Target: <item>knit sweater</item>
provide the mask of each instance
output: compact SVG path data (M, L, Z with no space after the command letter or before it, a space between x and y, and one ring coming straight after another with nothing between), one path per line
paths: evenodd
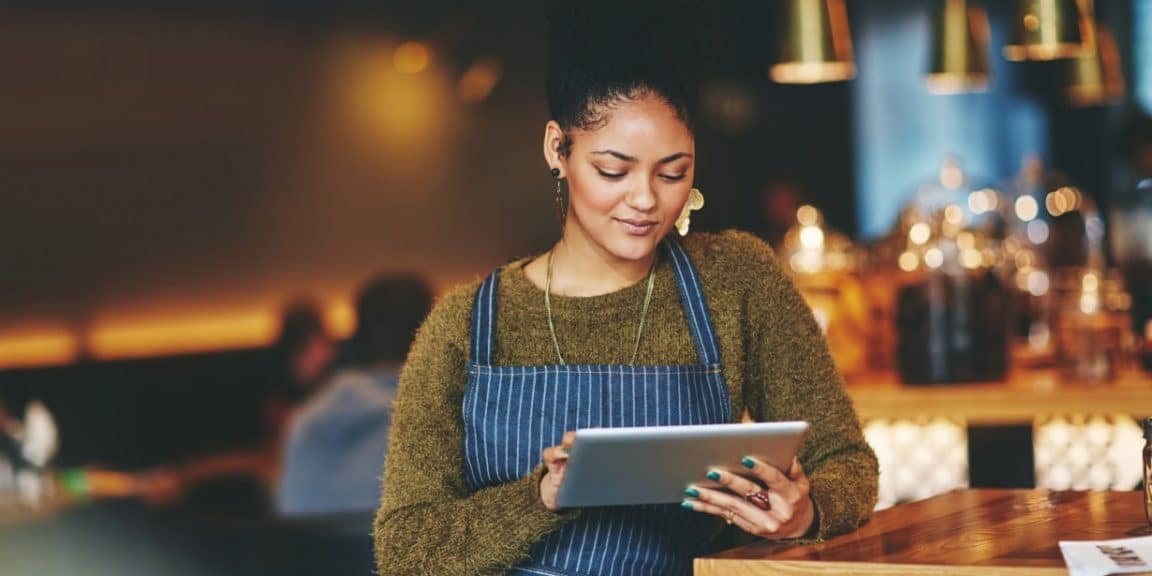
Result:
M467 380L472 304L479 281L454 289L443 297L420 329L401 376L384 479L384 493L373 531L379 574L502 574L525 558L530 545L578 515L579 511L555 513L544 507L539 497L540 466L520 480L470 493L464 479L462 402ZM820 538L854 530L867 519L876 502L878 467L812 313L765 243L748 233L729 231L719 234L690 234L681 242L697 268L720 349L722 369L736 420L747 410L755 421L806 420L812 425L798 457L810 480ZM629 363L647 283L643 281L615 292L591 297L551 296L555 335L568 364ZM523 268L531 259L521 259L500 268L493 362L499 365L543 365L559 363L549 330L542 290L528 279ZM698 360L672 269L663 254L656 269L654 289L636 364L696 364Z

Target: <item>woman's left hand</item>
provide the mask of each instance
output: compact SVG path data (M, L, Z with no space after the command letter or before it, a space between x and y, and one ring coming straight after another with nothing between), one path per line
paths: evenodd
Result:
M809 492L810 484L798 460L794 458L787 473L749 456L741 462L750 472L745 476L718 469L709 470L708 478L721 486L714 489L692 484L686 491L685 507L719 517L749 533L767 539L799 538L808 533L815 517L814 508Z

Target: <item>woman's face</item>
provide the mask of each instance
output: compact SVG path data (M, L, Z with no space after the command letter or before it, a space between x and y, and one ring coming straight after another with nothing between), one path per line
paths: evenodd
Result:
M609 259L619 261L640 261L650 256L674 224L688 198L694 176L694 136L668 103L651 94L633 101L621 102L604 111L607 122L594 130L571 130L571 148L568 157L554 156L548 160L558 162L569 189L569 208L564 233L565 242L585 244Z

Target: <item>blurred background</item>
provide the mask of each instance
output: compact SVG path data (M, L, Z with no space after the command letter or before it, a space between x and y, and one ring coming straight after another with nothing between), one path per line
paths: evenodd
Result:
M557 238L550 179L539 150L546 109L546 2L283 1L56 2L9 0L0 7L0 504L0 573L363 573L370 568L370 502L292 504L282 497L292 438L321 438L290 424L298 413L345 414L349 401L326 390L350 370L390 374L403 358L365 352L368 281L424 288L385 294L372 311L386 324L458 282L473 280L504 261L545 250ZM1152 276L1152 0L774 0L766 3L724 0L698 6L703 75L696 178L709 204L692 218L694 230L741 228L759 234L776 248L820 319L882 465L882 507L967 485L1132 490L1140 481L1138 418L1152 415L1152 378L1146 375ZM380 412L365 415L386 435L389 392L358 381L341 388L363 391ZM358 448L383 456L382 439Z

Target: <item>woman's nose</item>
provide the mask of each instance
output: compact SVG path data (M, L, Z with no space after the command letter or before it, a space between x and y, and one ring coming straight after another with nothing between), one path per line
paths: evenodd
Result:
M637 183L635 187L631 188L625 198L626 203L629 207L639 211L648 211L654 208L656 204L656 196L650 179L643 179Z

